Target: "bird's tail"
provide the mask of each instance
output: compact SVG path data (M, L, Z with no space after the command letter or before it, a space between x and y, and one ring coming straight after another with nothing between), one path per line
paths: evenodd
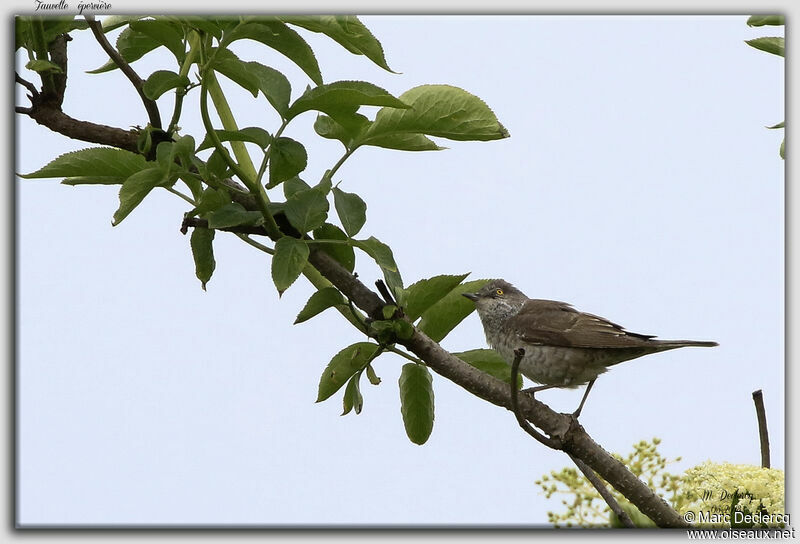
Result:
M658 344L667 347L672 347L676 348L683 347L714 347L720 345L716 342L712 341L704 341L682 340L655 340Z

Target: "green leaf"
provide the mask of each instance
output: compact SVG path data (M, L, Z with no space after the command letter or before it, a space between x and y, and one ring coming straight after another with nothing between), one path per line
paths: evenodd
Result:
M161 167L152 167L140 171L132 175L125 180L122 185L119 193L120 205L113 217L112 225L116 226L130 214L142 201L152 189L166 182L168 178L166 173Z
M349 245L328 243L314 244L317 249L328 254L349 272L353 273L355 265L355 253L353 247ZM326 223L312 232L315 239L342 240L348 240L347 235L338 227L330 223Z
M206 163L207 173L219 179L227 177L229 167L227 162L222 153L221 153L216 148L209 157Z
M323 371L319 382L317 402L326 400L339 390L351 376L365 367L379 347L376 343L360 342L346 347L334 356Z
M366 220L366 204L357 194L345 192L337 188L333 188L334 202L335 207L340 220L345 231L349 237L355 236L362 228Z
M783 121L775 125L766 127L766 128L770 129L774 129L785 128L785 121Z
M128 25L132 21L139 20L145 16L124 16L116 15L114 16L109 16L104 18L101 22L103 33L107 33L120 27Z
M215 49L214 60L212 66L214 70L222 74L234 82L238 85L251 93L253 97L257 97L260 87L260 80L248 69L248 65L227 49Z
M158 142L156 150L156 163L164 172L168 172L174 165L174 157L173 142L169 141Z
M275 252L272 259L271 273L273 281L280 295L298 278L307 262L309 254L309 249L306 243L302 241L288 236L284 236L277 241L275 245Z
M37 178L52 178L57 177L80 178L82 183L88 183L90 178L98 178L103 180L95 183L121 183L130 176L145 169L147 165L147 161L142 155L114 148L102 147L98 148L90 148L63 154L59 156L42 168L29 174L23 174L19 176L26 179Z
M342 110L353 112L363 105L379 106L406 109L410 106L391 95L388 91L371 83L360 81L338 81L328 84L318 86L308 90L292 104L288 112L288 118L292 118L306 111L313 110L324 112L333 115Z
M411 133L394 133L370 138L364 145L367 145L389 149L405 151L435 151L448 149L438 145L423 134Z
M462 296L463 293L474 292L478 290L490 280L483 279L468 282L458 285L445 296L422 314L422 318L417 327L434 341L439 342L476 308L474 303Z
M285 119L291 97L291 86L289 80L280 72L272 68L254 61L246 63L247 69L257 80L259 89L283 119Z
M271 135L265 130L259 127L246 127L237 131L215 130L217 136L221 142L230 141L241 141L253 143L264 149L269 145L272 139ZM208 134L197 149L198 152L207 149L215 147L213 141Z
M326 196L330 193L333 186L332 181L330 177L330 170L326 170L319 182L313 187L321 192Z
M150 75L144 83L143 87L143 91L146 97L150 99L155 100L171 89L185 87L190 84L188 77L180 75L174 72L167 70L158 70Z
M459 88L445 85L423 85L409 90L398 98L404 102L411 105L412 109L383 108L379 110L374 121L358 143L369 144L371 140L391 134L406 133L424 134L456 140L472 140L485 141L506 138L509 134L489 107L479 98Z
M255 211L248 211L240 204L236 202L229 202L223 206L207 214L208 228L213 229L219 229L245 225L250 226L259 224L263 219L261 212Z
M85 20L77 19L73 15L59 16L48 16L42 19L42 25L44 32L44 43L50 43L59 35L68 33L74 30L83 30L88 28L88 24ZM15 51L24 45L33 49L33 44L28 31L33 18L30 16L17 16L15 19Z
M343 413L340 415L345 415L353 409L358 416L363 408L363 397L360 392L360 388L359 383L362 372L358 372L351 377L348 383L343 396Z
M149 52L163 45L162 40L168 41L177 51L182 47L182 33L174 26L162 21L146 20L133 22L129 27L123 30L117 39L116 48L124 60L130 64L139 59ZM102 67L87 72L91 74L97 74L117 69L117 65L110 59ZM171 37L167 38L168 34L172 33ZM157 40L153 35L159 35Z
M185 16L177 17L169 16L168 18L175 21L181 25L185 25L191 28L200 30L218 39L219 40L222 35L222 30L216 21L206 16Z
M116 48L122 58L129 64L140 58L160 45L158 42L150 37L134 31L129 27L123 30L117 39ZM96 69L87 71L90 74L98 74L117 69L117 65L113 60L109 59L105 64Z
M748 18L747 23L748 26L757 27L768 25L775 26L780 26L785 24L785 17L780 15L755 15Z
M381 383L381 379L377 375L374 370L371 364L366 365L366 372L368 380L372 385L378 385Z
M195 270L197 278L201 281L203 291L205 291L207 282L210 280L215 268L215 262L212 243L215 235L215 230L196 227L193 231L190 238L190 243L195 264Z
M411 338L414 333L414 329L413 325L409 322L403 319L397 319L392 321L392 326L394 334L398 339L403 340L407 340Z
M398 308L392 304L388 304L382 307L382 311L383 319L388 320L392 319L394 315Z
M402 368L399 384L402 416L406 433L412 443L422 445L427 441L433 429L434 417L434 395L432 385L432 377L427 367L414 363L407 363Z
M396 341L396 334L392 321L381 320L379 321L373 321L369 323L369 336L374 337L380 344L387 345L394 344Z
M291 198L293 195L301 191L307 190L311 188L307 183L298 176L294 176L294 177L287 180L283 183L283 187L284 195L287 199Z
M197 203L197 205L190 213L191 216L201 215L223 207L231 201L229 193L223 189L216 189L208 186L202 193Z
M125 180L112 176L78 176L64 179L61 183L65 185L73 186L82 185L111 185L120 184Z
M402 280L398 268L395 262L391 248L373 236L366 240L353 240L354 245L362 250L374 259L383 272L387 284L397 298L397 293L403 289Z
M779 154L782 159L785 159L785 140L786 139L782 140L779 150Z
M405 300L404 313L412 322L419 318L424 312L445 296L465 279L469 273L460 275L440 275L427 279L420 280L410 286L406 289Z
M307 153L304 146L295 140L285 137L280 137L273 140L270 152L269 174L270 178L269 188L277 186L280 182L284 181L302 172L307 167Z
M345 147L349 149L350 142L353 140L354 136L339 123L330 117L325 115L318 115L313 126L315 132L323 138L339 140ZM363 116L361 116L367 124L369 121Z
M129 27L135 31L150 37L160 45L166 46L180 62L185 58L185 46L183 40L183 32L178 26L162 19L156 19L154 20L139 20L130 22Z
M41 59L36 59L30 61L26 63L25 68L40 73L50 72L57 73L63 73L62 69L54 63L47 60Z
M317 315L327 309L339 305L346 304L346 301L340 292L335 287L325 287L312 294L308 301L296 318L293 324L298 324L306 321Z
M455 356L474 367L506 383L511 383L511 367L497 352L491 349L475 349L463 352L451 353ZM517 389L521 389L523 382L521 373L518 377Z
M242 39L250 39L260 42L283 54L299 67L317 84L322 84L322 78L317 60L311 48L299 34L281 22L273 20L263 20L258 22L250 22L239 25L225 37L225 42L229 43Z
M745 40L747 44L757 49L783 57L784 57L785 47L785 39L782 37L761 37L750 40Z
M193 165L195 145L195 141L193 137L189 135L185 135L174 140L173 147L174 156L178 158L185 169L190 169Z
M280 17L283 21L306 29L311 31L325 34L354 54L365 56L381 67L388 71L392 71L387 64L384 55L383 49L380 43L361 21L356 16L348 15L336 15L334 16L302 16Z
M319 189L313 188L307 190L299 191L295 193L287 200L285 209L286 217L297 230L302 233L307 233L323 225L326 219L329 206L327 199Z

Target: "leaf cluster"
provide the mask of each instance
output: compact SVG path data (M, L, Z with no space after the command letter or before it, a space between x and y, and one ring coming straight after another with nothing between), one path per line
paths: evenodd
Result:
M785 37L759 37L751 40L747 40L744 42L756 49L785 58ZM754 27L771 26L785 26L785 17L781 15L755 15L748 18L747 22L748 26ZM785 160L785 138L781 143L779 150L780 157ZM776 129L785 128L785 122L782 121L766 128L770 129Z
M377 357L388 352L412 361L403 367L399 385L403 420L410 440L421 445L429 438L434 420L432 378L426 366L396 346L419 330L439 342L474 309L460 294L480 288L484 280L464 282L467 275L439 275L405 286L391 246L374 236L364 234L368 205L360 195L346 190L336 176L341 165L363 146L406 151L444 150L432 137L460 141L488 141L509 136L489 107L479 97L449 85L421 85L396 96L371 82L349 80L325 82L315 54L302 32L322 33L352 54L361 56L391 72L379 40L354 16L239 16L235 17L133 16L105 18L100 29L103 35L116 30L115 55L88 73L101 74L138 66L137 61L158 50L168 52L175 62L141 77L141 96L146 105L172 100L172 116L164 128L156 120L137 130L137 153L108 147L94 147L61 155L23 178L61 178L66 185L119 185L119 204L111 223L119 226L156 189L166 190L190 204L183 222L197 221L189 240L197 277L206 290L216 269L214 246L216 230L233 231L247 242L271 255L270 277L280 296L303 274L315 278L310 261L313 251L325 253L354 274L358 255L374 261L381 270L391 298L380 316L364 316L330 283L321 282L294 321L299 324L331 308L338 310L372 340L353 343L335 355L321 374L317 401L326 400L344 386L343 413L360 413L364 404L359 381L364 374L372 384L381 383L372 365ZM89 28L85 20L62 18L45 21L32 16L16 19L16 46L30 51L29 68L44 78L56 70L46 47L57 35ZM313 128L320 137L339 141L344 148L342 158L323 173L308 172L310 144L284 135L285 128L308 112L314 114ZM219 83L221 77L247 91L259 107L272 108L280 122L274 127L247 126L241 129ZM462 360L501 379L511 381L506 365L491 350L473 350L457 354ZM180 131L186 96L197 92L205 133L195 138ZM269 63L276 54L288 58L305 74L304 91ZM265 46L258 60L239 58L230 47L244 39ZM266 234L273 243L270 247L250 239L251 234ZM212 106L222 126L212 125Z

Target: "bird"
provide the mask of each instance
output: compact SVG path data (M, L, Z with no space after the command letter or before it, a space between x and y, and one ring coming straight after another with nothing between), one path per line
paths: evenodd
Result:
M516 349L522 348L524 352L519 362L519 372L540 385L523 391L531 394L551 388L575 388L587 383L586 390L579 406L572 414L575 419L580 415L587 397L597 377L615 364L654 353L685 347L715 347L718 342L686 340L658 340L655 336L629 332L619 325L599 316L578 311L570 304L553 300L531 299L503 278L490 281L476 292L462 295L474 302L483 326L487 342L509 365L513 364Z

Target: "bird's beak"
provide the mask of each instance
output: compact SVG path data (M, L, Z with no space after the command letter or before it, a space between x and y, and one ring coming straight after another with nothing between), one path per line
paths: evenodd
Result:
M479 296L477 293L464 293L461 295L473 301L474 302L478 300Z

